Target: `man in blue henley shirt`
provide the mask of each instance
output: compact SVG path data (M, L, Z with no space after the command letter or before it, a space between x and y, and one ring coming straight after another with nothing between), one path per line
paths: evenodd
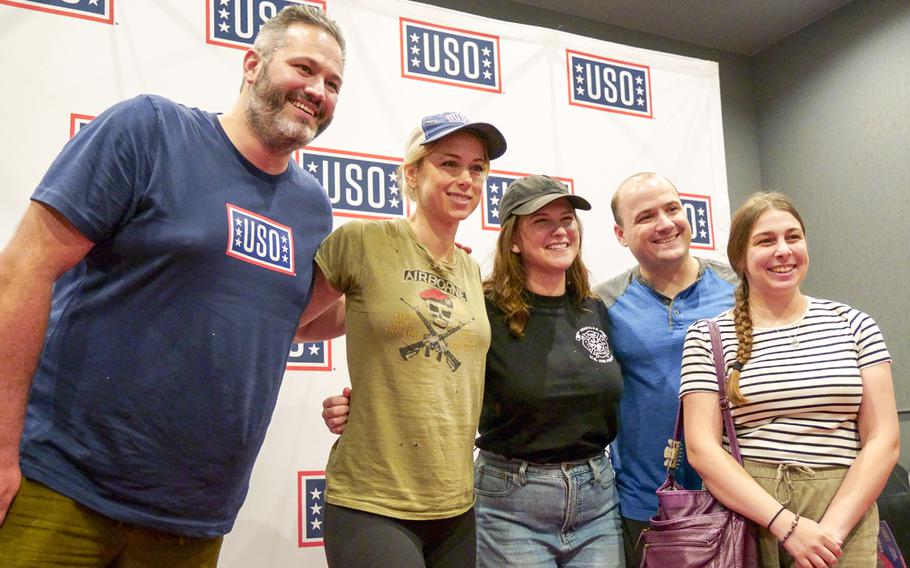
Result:
M657 510L656 490L665 478L663 451L672 435L678 406L681 357L686 330L694 321L715 316L732 306L736 277L728 265L690 256L691 230L676 188L666 178L653 173L641 173L628 178L618 188L611 202L617 240L629 249L639 265L595 288L606 302L611 328L610 339L623 373L623 395L619 408L619 432L611 447L611 458L616 474L620 498L627 566L634 568L640 564L640 551L635 550L640 532ZM701 482L693 469L684 460L676 478L687 488L699 488Z

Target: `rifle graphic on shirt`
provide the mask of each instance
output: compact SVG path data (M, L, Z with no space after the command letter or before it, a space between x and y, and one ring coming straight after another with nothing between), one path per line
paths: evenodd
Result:
M436 332L432 323L422 314L418 308L407 302L403 297L399 299L413 310L418 316L428 331L420 341L402 347L398 350L404 360L408 360L416 355L424 348L425 356L429 358L431 350L436 352L437 361L441 361L442 357L445 356L446 362L452 372L458 369L462 363L450 352L445 339L458 331L466 325L472 322L475 318L471 318L468 322L462 322L441 334Z

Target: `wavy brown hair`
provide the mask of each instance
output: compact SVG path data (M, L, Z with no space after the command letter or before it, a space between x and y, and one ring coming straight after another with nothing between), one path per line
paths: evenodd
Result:
M501 310L513 336L521 338L530 316L530 306L527 293L527 277L519 254L511 251L518 224L519 216L512 215L503 223L496 245L492 272L483 282L485 295ZM590 288L589 272L582 260L581 250L582 240L582 225L576 214L579 231L579 249L578 254L566 272L566 291L571 294L574 304L579 308L585 299L594 296Z
M751 195L733 215L727 248L727 255L731 266L739 278L740 283L735 292L735 304L733 310L733 315L738 344L735 362L731 364L727 380L727 396L730 402L739 405L747 402L740 391L739 382L742 368L751 357L753 342L753 327L749 303L749 286L746 274L746 260L752 229L762 214L770 210L780 210L791 214L798 222L805 235L805 224L789 197L779 192L760 192Z

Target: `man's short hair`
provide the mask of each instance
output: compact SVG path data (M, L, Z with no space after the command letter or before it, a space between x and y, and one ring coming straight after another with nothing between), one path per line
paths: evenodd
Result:
M619 210L619 199L622 189L633 181L637 182L647 178L658 178L669 185L677 194L679 193L675 185L666 178L653 172L640 172L630 176L620 183L617 189L614 193L611 200L611 209L615 224L622 228L623 226Z
M326 15L324 11L311 6L301 5L292 5L286 7L262 25L252 48L261 55L264 62L268 62L274 52L282 47L286 39L285 32L294 25L305 25L317 27L323 30L334 38L340 47L343 63L346 56L346 48L343 35L337 23Z

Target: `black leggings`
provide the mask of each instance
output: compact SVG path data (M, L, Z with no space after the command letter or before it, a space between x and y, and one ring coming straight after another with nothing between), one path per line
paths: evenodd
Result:
M324 516L324 547L329 568L384 568L393 566L397 568L476 568L476 537L474 509L455 517L436 520L402 520L343 507L326 504Z

